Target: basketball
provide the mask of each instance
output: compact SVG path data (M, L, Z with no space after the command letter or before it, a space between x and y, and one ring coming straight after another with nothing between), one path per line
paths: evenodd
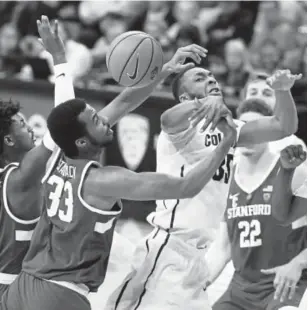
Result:
M154 82L157 76L161 71L163 64L163 52L159 43L151 36L143 32L135 31L131 31L122 34L115 39L112 42L106 57L106 63L109 72L112 76L120 85L128 87L135 87L137 88L144 87Z

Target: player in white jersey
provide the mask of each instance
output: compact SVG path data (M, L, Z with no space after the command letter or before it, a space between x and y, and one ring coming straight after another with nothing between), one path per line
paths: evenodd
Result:
M148 220L155 228L152 232L137 248L131 272L122 286L117 289L111 297L106 309L204 309L208 307L205 287L208 272L203 258L206 248L213 238L224 210L224 206L227 196L234 149L232 148L212 179L198 195L191 199L168 201L158 201L156 212L149 215ZM194 68L183 73L175 80L174 91L176 98L180 103L164 113L161 118L162 130L157 142L157 170L177 176L183 176L195 166L201 159L209 156L217 146L223 135L216 128L212 133L208 130L199 132L200 126L193 127L188 119L196 109L194 124L198 123L204 116L208 116L206 123L215 115L213 122L214 126L219 118L229 115L228 111L223 102L218 84L211 72L202 68ZM275 73L270 82L282 95L275 111L275 116L269 117L245 124L238 121L238 145L244 145L248 143L258 143L280 139L295 132L297 128L297 113L289 90L300 76L293 76L288 71ZM283 86L284 90L280 91Z

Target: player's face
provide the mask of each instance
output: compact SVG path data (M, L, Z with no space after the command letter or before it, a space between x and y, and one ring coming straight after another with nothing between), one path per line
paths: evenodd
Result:
M187 71L182 78L183 80L183 85L184 91L189 95L190 99L194 99L195 97L199 98L203 98L209 95L222 95L219 85L211 71L201 68L194 68Z
M96 110L91 107L92 106L87 105L86 109L80 114L78 118L84 124L87 134L86 138L87 138L91 145L97 147L101 148L106 146L112 142L113 138L113 132L110 127L108 120L97 114Z
M266 143L260 143L262 144L247 145L244 147L239 147L239 149L242 155L247 156L255 156L264 152L268 144ZM245 112L247 113L243 113L239 118L241 120L245 122L249 122L260 119L261 118L265 116L256 112Z
M264 81L257 81L249 84L247 88L246 97L245 99L255 98L264 100L265 103L269 105L273 110L274 108L276 103L276 99L274 90Z
M21 114L18 113L12 117L12 123L10 133L11 138L10 141L14 144L14 148L18 151L21 151L26 152L32 149L35 145L35 140L34 133L32 129L27 123Z

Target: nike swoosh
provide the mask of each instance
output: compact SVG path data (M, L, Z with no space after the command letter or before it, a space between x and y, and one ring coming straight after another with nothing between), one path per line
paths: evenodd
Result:
M62 76L65 76L65 74L63 73L59 75L55 78L58 78Z
M137 54L137 57L135 69L133 74L131 76L128 72L127 75L128 77L133 80L136 78L139 64L139 54Z

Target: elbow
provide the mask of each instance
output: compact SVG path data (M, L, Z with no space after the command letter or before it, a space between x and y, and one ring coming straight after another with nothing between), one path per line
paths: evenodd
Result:
M298 119L296 116L296 120L292 122L283 122L279 119L276 116L275 118L275 122L276 120L279 124L280 125L283 138L294 134L298 131Z

